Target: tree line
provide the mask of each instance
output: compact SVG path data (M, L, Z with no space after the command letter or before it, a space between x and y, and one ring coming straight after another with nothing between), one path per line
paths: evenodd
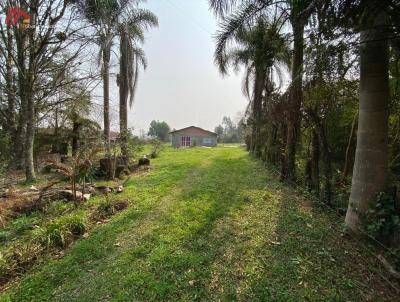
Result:
M116 81L119 88L119 138L122 154L127 156L128 124L128 108L132 106L141 68L146 68L147 61L142 47L146 31L158 25L157 17L151 12L139 7L142 1L124 0L82 0L70 1L58 0L38 1L4 0L0 2L2 20L7 22L0 25L0 138L1 142L0 159L9 168L25 170L26 181L34 181L36 177L34 156L40 145L43 128L54 129L52 144L56 150L61 144L53 140L61 137L61 132L68 130L68 136L72 141L72 148L76 149L84 135L78 135L82 128L91 129L93 134L100 132L100 125L94 121L90 114L93 110L91 95L96 86L100 85L103 89L103 133L102 138L106 147L110 144L110 75L114 66L110 66L116 53L117 68ZM93 60L93 52L98 53ZM92 61L97 61L99 68Z
M228 116L224 116L222 120L222 123L215 127L214 132L218 135L217 139L219 143L240 143L243 141L245 128L243 119L242 119L237 123L233 122L231 118Z
M215 62L222 74L241 68L245 71L242 90L249 101L245 120L247 148L250 152L278 169L282 181L304 185L323 202L332 207L347 207L345 222L348 230L357 233L362 233L369 227L381 235L386 232L392 235L399 230L399 213L395 187L400 182L400 97L399 69L400 65L400 5L398 1L386 0L332 0L328 1L310 0L253 0L249 1L231 0L209 0L210 6L219 20L219 29L215 36ZM382 195L386 196L386 209L382 208Z

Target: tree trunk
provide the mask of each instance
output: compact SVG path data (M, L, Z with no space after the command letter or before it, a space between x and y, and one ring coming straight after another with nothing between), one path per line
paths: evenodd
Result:
M25 152L25 171L26 181L30 182L35 180L34 158L33 157L34 145L35 123L36 118L35 113L35 108L34 99L31 91L26 91L27 101L27 118L26 129ZM26 85L30 87L30 84Z
M344 183L347 177L350 164L350 151L352 148L354 137L356 130L358 113L357 111L353 119L352 126L349 138L348 144L346 150L344 168L342 173L342 177L341 182Z
M120 131L121 151L122 155L126 157L128 156L127 143L127 126L128 96L129 92L128 70L128 61L129 50L128 37L126 33L122 31L120 40L120 53L121 57L120 62L119 87L119 94L120 98L119 105L119 117Z
M262 113L262 102L263 94L265 79L266 75L264 71L256 66L256 71L254 87L253 111L253 115L252 146L252 152L258 157L260 157L262 152L261 147L261 135Z
M72 137L72 148L71 146L72 151L72 155L75 156L80 146L80 129L81 125L79 122L75 121L73 122Z
M321 197L322 200L329 205L331 205L332 199L332 167L330 151L325 131L324 126L320 123L318 126L318 137L321 144L322 155L323 161L323 191Z
M289 96L289 106L288 110L289 116L287 124L287 135L285 157L283 172L284 174L282 178L290 182L295 180L295 165L296 149L300 132L300 111L303 95L302 88L303 58L304 36L303 38L304 29L303 20L296 18L292 25L293 29L294 41L291 82L291 86Z
M36 14L38 6L38 1L36 0L31 2L30 8L31 22L31 27L25 30L29 36L28 44L29 54L28 68L25 72L24 77L24 82L26 105L27 112L26 113L26 128L25 151L25 171L26 181L30 182L36 180L33 155L34 151L34 140L36 119L35 106L35 86L36 68L34 60L36 55L35 39L36 33L35 35L36 25L35 27Z
M279 154L280 158L281 169L280 174L280 181L285 182L286 182L285 175L285 162L284 147L284 143L282 142L286 142L287 138L287 128L285 124L283 122L281 126L282 147Z
M14 141L16 134L16 127L15 108L16 102L14 86L13 65L13 60L12 56L13 48L13 43L12 28L7 26L7 48L6 71L6 79L7 101L8 105L7 112L7 121L8 123L7 128Z
M25 146L26 132L27 110L27 104L25 95L26 91L25 86L26 62L26 53L27 41L25 33L16 29L16 35L15 33L17 51L18 75L18 89L20 100L20 105L16 133L14 142L13 147L15 155L14 160L14 164L16 169L22 169L25 165Z
M111 53L110 47L106 47L103 52L103 93L104 101L103 99L104 105L103 103L104 117L104 138L106 142L107 146L109 144L110 136L110 127L109 106L109 73L110 55L110 51Z
M388 176L388 106L389 90L388 71L389 53L387 37L388 37L387 18L386 13L374 14L374 21L366 30L361 33L360 54L360 92L359 115L356 152L353 173L350 199L345 221L347 227L350 231L358 233L363 223L362 218L367 210L375 205L377 193L385 190Z
M320 146L318 136L317 134L314 130L313 133L312 143L311 158L311 189L315 192L317 196L319 196L320 188L319 164Z
M119 115L120 113L120 132L121 148L121 152L123 156L127 156L127 131L128 133L127 124L127 101L125 98L125 102L120 102Z

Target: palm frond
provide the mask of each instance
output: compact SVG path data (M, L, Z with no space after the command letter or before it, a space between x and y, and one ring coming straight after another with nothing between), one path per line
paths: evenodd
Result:
M150 11L146 9L135 9L129 11L126 19L129 25L130 24L134 24L138 26L144 30L147 30L153 27L157 27L158 25L158 19L156 15Z
M139 76L139 61L136 57L135 64L133 78L132 80L131 78L131 83L129 87L130 92L129 105L130 109L133 106L134 98L138 82Z
M249 102L251 102L252 96L251 97L250 86L251 81L252 83L253 77L253 70L247 67L245 75L243 78L242 85L242 93L248 98Z
M142 66L144 70L147 68L148 64L146 56L144 50L141 48L139 48L137 47L133 49L133 51L135 58L138 62Z
M214 12L216 16L224 17L227 13L231 12L236 6L238 4L239 0L209 0L210 9Z
M215 37L216 43L216 49L214 55L214 59L216 64L219 68L221 74L227 74L226 57L227 48L239 38L243 37L245 29L247 23L251 22L261 10L259 6L252 3L248 4L247 1L243 4L238 8L239 9L223 20L219 25L221 29L217 33Z
M276 0L209 0L209 4L210 8L214 13L218 17L225 19L230 13L234 12L242 7L252 5L257 6L261 10L275 4Z

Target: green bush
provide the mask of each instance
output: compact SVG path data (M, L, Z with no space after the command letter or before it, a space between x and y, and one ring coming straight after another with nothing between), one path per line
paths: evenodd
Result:
M124 210L129 204L128 200L119 200L121 199L112 200L108 197L106 197L98 206L95 213L95 218L105 219L115 214L120 211Z
M389 239L393 234L400 226L400 212L396 209L395 205L394 194L390 192L380 192L377 196L377 202L374 208L372 208L366 212L367 224L366 229L369 234L376 239L385 241Z
M115 208L114 210L113 204L110 198L106 197L98 206L96 212L97 216L100 218L106 218L113 215L115 212Z
M38 230L37 238L40 243L49 246L61 247L65 247L69 243L76 237L85 233L87 229L87 222L85 218L81 215L68 215L70 216L65 216L58 219L54 220L45 226L45 227Z

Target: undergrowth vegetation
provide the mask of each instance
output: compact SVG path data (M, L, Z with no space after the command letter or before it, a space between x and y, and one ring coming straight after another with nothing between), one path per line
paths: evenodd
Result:
M129 201L125 199L112 199L107 196L98 205L96 210L93 215L94 219L106 219L120 211L121 211L128 207L129 203Z
M52 221L43 227L39 227L34 235L35 241L39 242L44 245L58 247L64 247L70 243L76 237L84 234L88 227L88 223L86 219L83 214L72 214L74 215L63 216Z
M50 257L58 255L61 251L69 246L76 240L96 226L96 224L108 218L125 209L129 206L129 200L106 195L97 197L82 205L78 209L73 203L62 201L55 201L48 204L39 210L33 210L16 217L4 226L0 231L0 288L15 278L20 276L32 267L35 263L44 262Z

